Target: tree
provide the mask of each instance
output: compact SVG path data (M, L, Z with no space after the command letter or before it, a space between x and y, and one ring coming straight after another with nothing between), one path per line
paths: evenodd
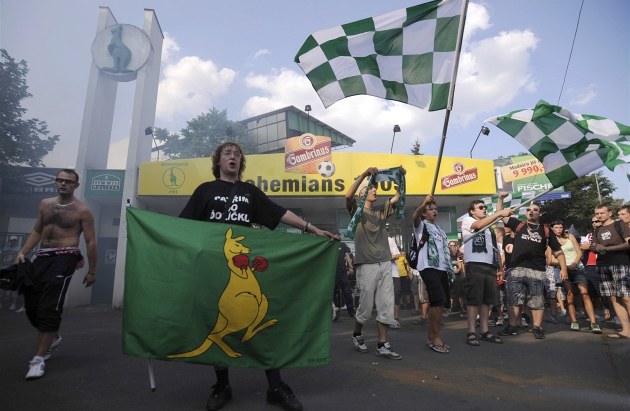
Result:
M210 157L217 145L229 140L241 144L246 152L253 152L251 145L248 140L245 126L238 122L232 121L227 118L227 110L219 110L213 107L208 113L203 113L187 122L187 126L178 133L170 133L167 129L156 128L154 134L156 140L163 143L160 147L160 151L169 158L187 158Z
M44 166L42 159L46 154L52 150L59 139L59 135L49 136L46 122L36 119L22 119L27 110L21 104L22 100L32 96L28 91L26 76L28 72L27 63L23 60L16 63L5 49L0 49L0 175L6 177L14 172L14 166L25 165L33 167L39 167Z
M543 209L543 215L540 219L545 223L550 223L555 220L562 220L568 229L573 224L582 236L591 230L591 218L593 215L595 206L600 203L598 194L597 181L599 184L599 189L601 197L601 203L611 204L612 208L615 209L620 205L620 200L615 200L611 197L616 188L615 186L608 178L604 177L602 171L598 171L589 175L577 179L569 183L565 184L565 191L572 193L572 198L568 199L548 201L544 202Z

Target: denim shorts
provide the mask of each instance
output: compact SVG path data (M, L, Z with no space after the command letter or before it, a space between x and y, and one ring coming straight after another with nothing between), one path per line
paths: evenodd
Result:
M587 284L587 281L585 269L584 265L580 262L576 267L576 268L572 270L568 270L569 281L570 281L575 284L581 284L579 283Z

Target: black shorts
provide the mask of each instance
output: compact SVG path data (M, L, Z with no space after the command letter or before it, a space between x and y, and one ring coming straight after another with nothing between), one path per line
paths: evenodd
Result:
M430 306L442 306L449 309L451 305L450 300L449 286L448 279L448 275L446 271L439 270L432 268L426 268L419 273L426 286Z
M24 287L24 298L27 317L34 327L43 332L55 332L59 329L65 296L67 291L79 257L75 255L60 255L62 256L38 257L33 262L33 276L35 285L31 287Z
M466 274L465 287L466 301L468 305L477 306L481 304L490 305L496 304L497 298L497 269L494 265L483 263L471 262L465 264Z

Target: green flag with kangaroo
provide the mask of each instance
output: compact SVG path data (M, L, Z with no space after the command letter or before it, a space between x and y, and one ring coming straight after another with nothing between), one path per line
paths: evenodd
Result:
M146 358L210 364L233 367L276 368L322 366L330 363L330 309L338 250L338 244L327 238L270 231L234 225L193 221L132 208L127 208L128 238L126 260L123 325L123 350L125 354Z

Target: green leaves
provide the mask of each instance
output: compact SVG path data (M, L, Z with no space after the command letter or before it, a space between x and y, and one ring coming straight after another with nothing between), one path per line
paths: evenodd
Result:
M32 96L28 91L26 76L28 72L27 64L24 60L17 62L11 57L5 49L0 49L0 173L5 177L11 174L11 170L14 166L25 165L36 167L45 166L41 159L52 150L59 139L58 135L50 136L47 127L47 123L38 119L23 119L26 109L22 106L21 101Z

